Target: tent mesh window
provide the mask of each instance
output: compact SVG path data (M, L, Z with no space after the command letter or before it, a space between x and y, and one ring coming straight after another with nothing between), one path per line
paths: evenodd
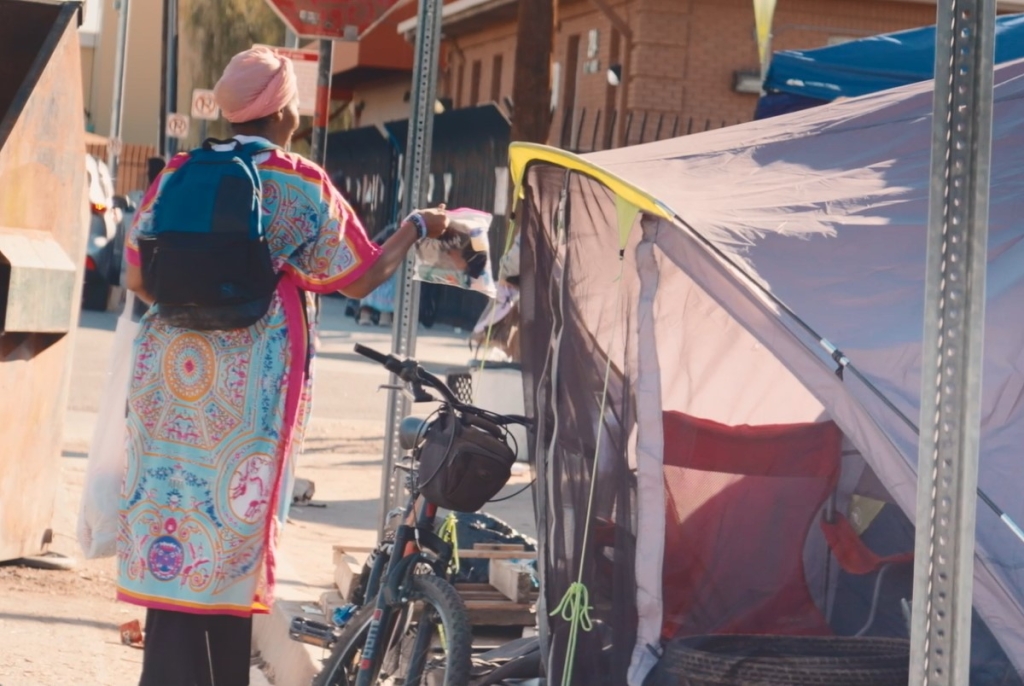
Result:
M833 422L798 425L729 427L676 412L664 413L666 505L666 538L663 571L664 636L712 634L775 634L828 635L832 632L810 593L804 570L803 553L806 537L817 522L820 509L835 488L839 469L841 433Z
M615 226L614 201L608 190L590 179L551 166L537 165L530 168L530 193L522 207L521 302L523 325L523 371L527 388L526 411L538 421L535 431L543 436L542 447L552 455L535 493L547 612L555 608L570 585L578 579L582 560L582 580L589 592L593 631L580 633L575 652L572 683L624 684L636 633L636 589L634 573L636 477L629 460L629 439L635 423L631 389L625 379L627 324L633 283L620 284L615 275L636 273L631 264L620 270L617 235L590 231L568 232L563 240L543 229L564 207L565 224L575 210L606 213L581 226ZM561 675L570 623L558 615L550 618L550 675ZM596 454L598 465L587 540L583 539ZM575 270L581 259L606 261L586 273ZM601 401L608 371L607 398Z

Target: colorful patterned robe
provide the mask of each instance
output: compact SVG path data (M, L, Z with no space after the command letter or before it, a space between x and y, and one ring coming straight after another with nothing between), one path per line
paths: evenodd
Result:
M290 503L291 480L310 406L312 347L317 326L310 293L331 293L356 280L380 254L323 170L297 155L276 151L255 157L262 182L264 223L275 266L283 274L269 312L251 328L227 332L199 332L170 327L149 312L134 343L133 371L128 402L128 464L122 491L118 554L118 599L151 608L244 616L267 611L273 599L275 546ZM151 226L153 204L161 186L187 160L187 153L174 157L144 199L126 244L126 260L139 266L138 240Z

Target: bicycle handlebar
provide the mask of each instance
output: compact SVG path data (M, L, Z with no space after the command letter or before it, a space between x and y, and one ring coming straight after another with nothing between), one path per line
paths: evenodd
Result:
M501 425L516 424L529 425L530 421L525 417L518 415L502 415L484 410L460 401L444 381L424 369L413 358L402 361L392 355L387 355L361 344L355 344L353 351L381 365L404 381L413 386L414 390L422 390L420 386L425 385L439 392L443 397L443 402L456 408L478 416L484 414L490 422Z
M355 344L354 349L355 352L383 366L390 371L400 375L403 370L402 362L391 355L386 355L366 346L359 344Z

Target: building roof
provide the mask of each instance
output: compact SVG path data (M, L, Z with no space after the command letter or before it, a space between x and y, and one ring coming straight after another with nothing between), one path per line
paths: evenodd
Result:
M480 30L498 21L513 20L517 17L518 0L453 0L445 3L442 12L442 19L446 37L455 37ZM413 16L397 24L397 32L405 36L414 35L418 24L418 18Z

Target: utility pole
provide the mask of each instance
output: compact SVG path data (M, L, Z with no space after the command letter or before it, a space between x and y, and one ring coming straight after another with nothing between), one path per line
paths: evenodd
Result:
M556 16L556 0L519 0L513 91L513 109L511 131L511 141L542 143L547 143L552 119L551 107L551 67Z
M118 174L118 166L121 144L123 104L123 95L125 80L125 65L128 42L127 34L129 15L129 0L115 0L114 9L119 12L115 57L115 65L110 132L110 144L108 148L108 164L112 178L116 181Z

